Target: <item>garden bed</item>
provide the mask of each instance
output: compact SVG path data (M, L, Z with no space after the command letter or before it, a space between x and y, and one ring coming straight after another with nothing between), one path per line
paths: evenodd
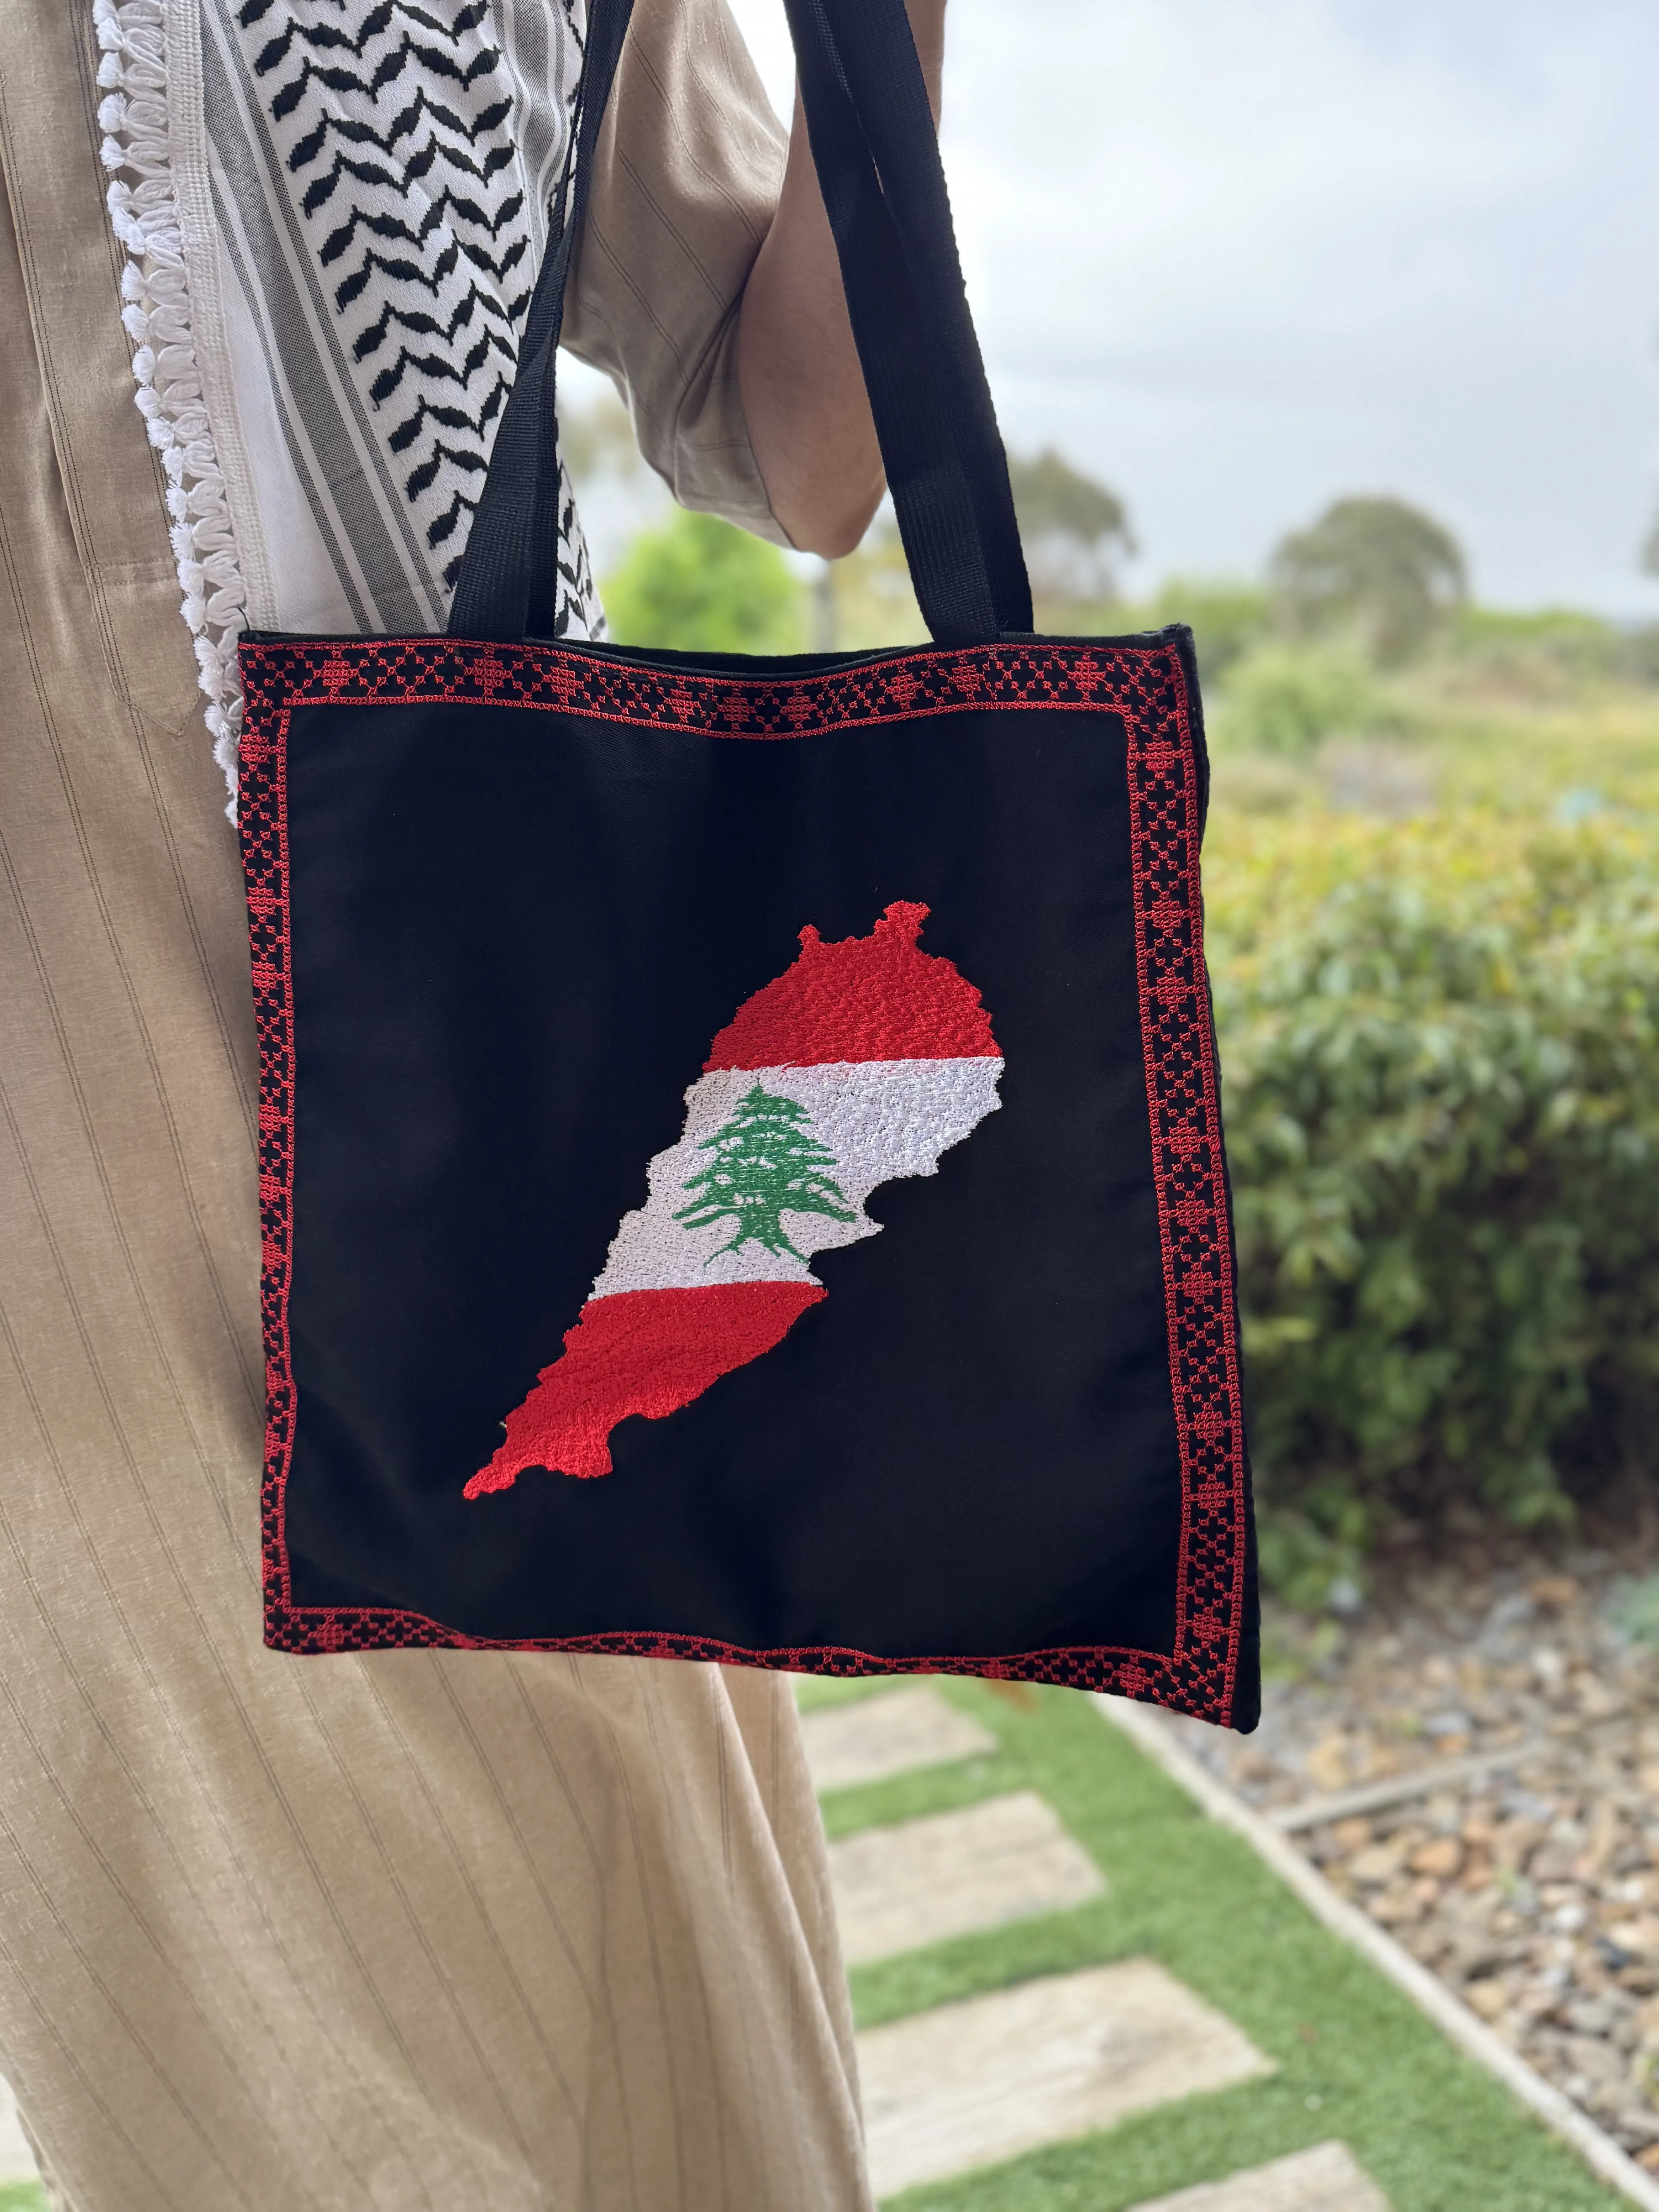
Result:
M1336 1886L1443 1978L1484 2021L1650 2169L1659 2172L1659 1648L1642 1602L1649 1589L1607 1553L1585 1553L1547 1567L1519 1558L1493 1570L1425 1564L1395 1574L1361 1616L1314 1624L1269 1611L1269 1673L1261 1729L1251 1738L1227 1737L1197 1723L1173 1723L1188 1749L1291 1835Z

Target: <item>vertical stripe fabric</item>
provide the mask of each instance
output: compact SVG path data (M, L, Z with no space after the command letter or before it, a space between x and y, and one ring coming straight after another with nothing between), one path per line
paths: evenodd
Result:
M0 2063L73 2211L534 2212L860 2212L866 2204L848 2023L817 1820L784 1683L686 1663L406 1651L307 1663L261 1648L256 1504L260 1451L252 1060L239 876L200 716L157 456L145 443L118 315L123 261L100 205L98 57L87 11L52 0L7 0L0 13Z

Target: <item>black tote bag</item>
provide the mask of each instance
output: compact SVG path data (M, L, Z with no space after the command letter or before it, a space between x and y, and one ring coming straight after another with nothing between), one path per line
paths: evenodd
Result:
M1006 468L963 293L935 137L901 0L789 0L806 110L877 427L930 647L764 660L550 641L556 520L553 374L565 277L629 0L593 0L575 147L445 637L245 640L241 816L258 1027L268 1439L262 1509L267 1643L301 1654L432 1644L685 1656L836 1674L947 1671L1109 1689L1248 1729L1259 1705L1254 1559L1229 1214L1198 876L1207 775L1188 633L1093 641L1036 637Z

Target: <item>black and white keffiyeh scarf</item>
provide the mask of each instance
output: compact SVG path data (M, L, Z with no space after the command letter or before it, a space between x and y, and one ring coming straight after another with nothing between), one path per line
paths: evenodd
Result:
M123 289L140 406L167 472L174 551L216 749L233 787L238 721L234 641L244 627L361 635L442 629L567 152L581 55L584 0L95 0L110 210L128 258ZM558 635L603 634L586 549L568 477L562 478Z

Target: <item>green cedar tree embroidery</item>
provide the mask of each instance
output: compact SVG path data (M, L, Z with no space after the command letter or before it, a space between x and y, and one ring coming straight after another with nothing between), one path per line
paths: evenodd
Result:
M739 1103L735 1117L698 1147L715 1155L708 1166L683 1186L701 1194L673 1217L693 1230L728 1217L736 1225L731 1240L704 1262L753 1241L775 1255L787 1253L805 1262L782 1230L781 1217L786 1211L817 1214L849 1224L858 1217L826 1170L836 1165L834 1155L812 1133L805 1109L792 1100L768 1093L757 1083Z

